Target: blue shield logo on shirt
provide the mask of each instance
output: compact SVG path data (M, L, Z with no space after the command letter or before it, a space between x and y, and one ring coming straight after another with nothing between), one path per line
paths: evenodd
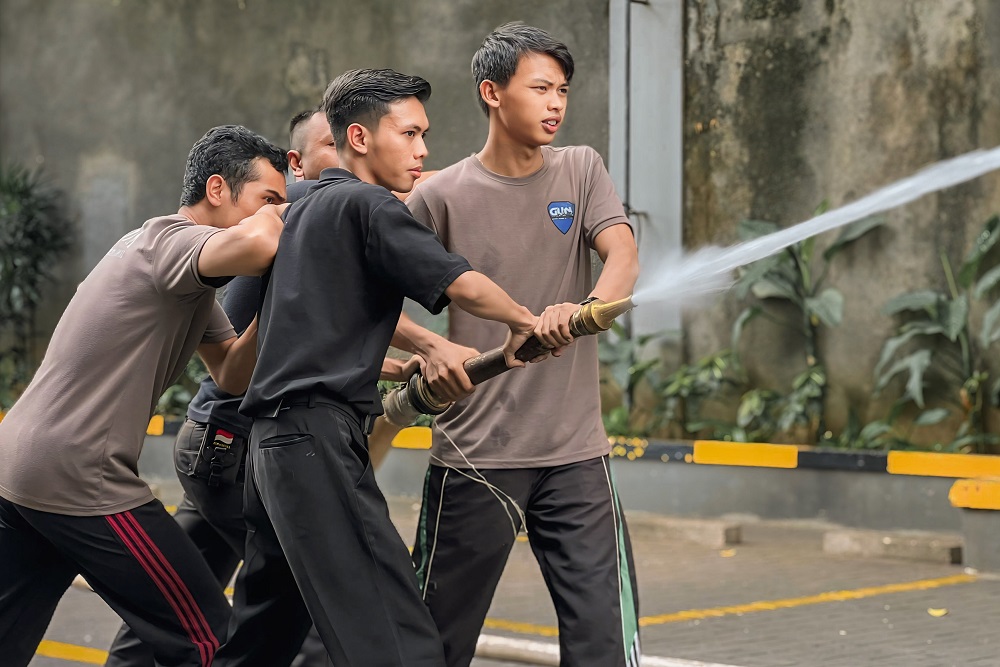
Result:
M561 233L565 235L572 226L575 214L575 206L572 202L564 201L558 201L549 203L547 208L548 214L552 222Z

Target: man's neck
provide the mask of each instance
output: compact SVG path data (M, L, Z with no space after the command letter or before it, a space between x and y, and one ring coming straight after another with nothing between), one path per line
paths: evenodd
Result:
M202 207L197 204L193 206L181 206L177 214L186 218L199 225L213 226L211 216L204 211Z
M528 176L538 171L543 165L541 146L530 146L513 140L494 123L491 123L489 135L483 149L476 156L486 169L499 175L516 178Z

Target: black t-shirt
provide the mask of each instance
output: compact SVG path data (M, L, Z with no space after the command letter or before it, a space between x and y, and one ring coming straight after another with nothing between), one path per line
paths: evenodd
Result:
M472 268L462 256L447 252L433 232L413 218L404 204L383 187L365 183L344 169L327 169L307 197L294 203L285 213L285 226L267 283L259 321L258 361L240 412L251 417L273 411L287 392L315 392L349 404L360 414L380 414L382 410L377 385L382 362L401 313L403 296L414 300L433 313L439 313L449 301L444 291L458 276Z
M315 180L304 180L291 183L286 186L286 201L290 202L294 202L306 196L312 186L316 185L319 181ZM333 170L322 170L328 172Z
M209 374L201 383L198 391L189 404L187 412L188 418L198 422L209 423L226 428L236 435L248 439L253 420L237 412L244 396L234 396L220 389ZM233 279L228 286L222 298L222 306L237 332L242 334L252 321L259 307L262 278L257 276L243 276ZM288 185L286 191L286 201L293 202L307 195L310 188L319 181L313 180L295 182Z
M209 374L201 383L198 392L189 404L187 412L188 418L198 422L210 422L215 425L223 427L240 437L248 438L253 421L237 412L243 396L234 396L221 390ZM256 276L241 276L232 280L227 287L222 299L222 306L237 332L242 333L250 324L256 314L260 298L262 279Z

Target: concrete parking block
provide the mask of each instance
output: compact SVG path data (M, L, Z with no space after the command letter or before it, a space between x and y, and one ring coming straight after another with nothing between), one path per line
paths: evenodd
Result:
M962 554L963 542L960 535L949 533L939 533L920 531L884 531L849 529L828 530L823 537L823 552L832 555L840 555L902 559L947 564L962 564Z

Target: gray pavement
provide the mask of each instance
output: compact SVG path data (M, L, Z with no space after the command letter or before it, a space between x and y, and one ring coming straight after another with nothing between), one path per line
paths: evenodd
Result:
M726 550L665 538L654 530L633 530L643 629L644 654L688 661L751 667L822 665L833 667L876 665L907 667L1000 667L1000 580L966 574L960 566L892 560L833 557L822 552L823 524L797 522L744 522L742 543ZM517 543L492 605L485 633L538 642L554 642L555 615L527 542ZM72 588L62 600L45 639L74 646L105 649L118 625L116 617L96 595ZM407 544L412 541L417 507L412 499L392 499L392 514ZM85 661L36 656L31 667L62 667L99 663L94 652ZM475 667L513 667L514 663L476 659Z

